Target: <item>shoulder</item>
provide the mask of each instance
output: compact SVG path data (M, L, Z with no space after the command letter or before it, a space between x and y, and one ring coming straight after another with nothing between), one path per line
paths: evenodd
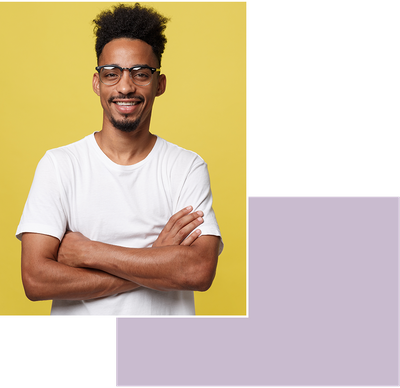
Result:
M89 148L93 137L93 134L91 134L75 142L59 147L48 150L46 153L47 154L54 157L59 158L65 157L73 155L80 155L81 153Z
M206 163L201 156L194 152L172 143L162 138L158 137L159 149L160 155L170 163L174 165L177 164L182 167L183 166L206 165Z
M209 186L209 175L207 163L196 153L160 138L158 138L159 143L159 164L164 175L165 176L169 177L172 187L179 189L185 185L200 187L198 186L202 184Z
M92 139L92 137L94 141L93 133L80 140L70 144L56 148L48 150L44 156L41 162L51 163L57 166L61 166L66 164L77 163L81 163L88 155L90 151Z

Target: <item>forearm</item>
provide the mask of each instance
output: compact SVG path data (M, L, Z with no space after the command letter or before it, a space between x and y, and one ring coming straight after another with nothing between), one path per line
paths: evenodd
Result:
M97 269L127 280L148 288L165 291L174 290L192 290L205 291L210 287L215 275L217 263L220 238L216 236L199 236L201 230L195 230L203 221L201 210L190 214L192 208L189 206L173 215L163 229L151 248L127 248L90 240L78 232L70 232L65 235L58 253L58 262L65 264L72 267Z
M195 281L196 272L190 273L194 266L187 265L190 260L191 247L181 246L173 246L145 249L132 249L92 242L92 252L96 252L95 256L86 256L88 267L100 269L106 272L126 279L137 283L149 288L160 290L169 290L184 289L189 290L198 288ZM194 284L191 284L191 279Z
M121 247L88 240L80 246L80 250L75 253L75 257L69 261L69 265L80 267L97 269L146 287L158 290L198 290L203 291L209 288L214 277L217 261L217 253L219 238L214 236L200 237L192 246L169 246L139 249Z
M55 262L50 261L42 266L40 271L23 272L23 283L27 297L31 300L54 300L58 299L69 300L87 300L116 294L132 290L140 286L129 281L98 270L78 268L74 268Z

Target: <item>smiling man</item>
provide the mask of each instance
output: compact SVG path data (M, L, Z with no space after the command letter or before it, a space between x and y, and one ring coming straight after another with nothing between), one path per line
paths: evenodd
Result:
M222 246L219 229L212 207L212 200L207 165L198 155L172 144L150 132L151 115L155 98L162 95L166 88L166 76L161 73L161 58L166 42L164 34L167 19L151 9L136 4L132 7L120 5L102 13L95 19L96 49L98 64L93 79L93 90L99 96L103 110L103 124L101 129L72 144L48 151L39 163L16 235L22 242L22 278L26 294L30 300L53 300L52 314L174 315L194 315L194 290L206 291L212 284Z

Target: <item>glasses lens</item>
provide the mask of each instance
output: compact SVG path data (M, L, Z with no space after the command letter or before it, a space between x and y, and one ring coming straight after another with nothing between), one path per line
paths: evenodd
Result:
M131 76L134 83L138 85L148 85L151 81L152 77L152 73L150 69L144 68L133 68L131 72Z
M119 80L121 76L121 70L115 67L109 66L108 66L101 69L101 80L104 84L111 85L116 84Z

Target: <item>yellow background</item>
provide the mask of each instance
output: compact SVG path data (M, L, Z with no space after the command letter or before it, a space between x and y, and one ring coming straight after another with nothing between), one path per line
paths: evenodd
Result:
M0 80L0 146L1 177L0 196L1 216L0 233L2 253L0 261L0 315L49 314L51 302L31 302L25 297L20 276L20 243L14 236L29 190L37 163L47 150L74 142L101 128L102 112L98 98L92 90L91 82L96 62L92 20L102 10L116 3L0 3L0 67L2 76ZM167 77L167 89L165 94L156 100L152 118L151 131L167 140L198 153L208 163L214 198L214 207L226 247L220 257L216 278L210 291L195 294L197 315L246 315L246 190L245 178L246 72L245 37L246 3L141 3L150 6L171 19L166 30L168 41L162 62L162 71Z

